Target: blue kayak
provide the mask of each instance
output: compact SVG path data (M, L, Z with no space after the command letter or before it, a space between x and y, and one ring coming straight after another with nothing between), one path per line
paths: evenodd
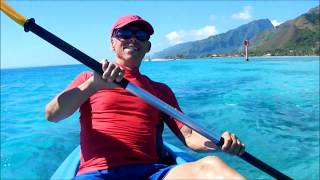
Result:
M77 146L72 152L62 163L51 177L51 180L59 180L63 179L65 180L69 179L73 179L77 173L80 162L80 146ZM167 157L170 157L167 159L166 157L166 162L170 162L170 164L183 164L189 162L195 161L196 159L192 156L183 150L171 144L164 142L164 151Z

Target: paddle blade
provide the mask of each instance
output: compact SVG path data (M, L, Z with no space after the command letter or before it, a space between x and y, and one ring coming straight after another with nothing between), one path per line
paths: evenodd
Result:
M28 19L16 11L11 7L3 0L1 0L1 11L2 11L13 20L17 23L21 25L21 26L25 26L24 25L27 20Z

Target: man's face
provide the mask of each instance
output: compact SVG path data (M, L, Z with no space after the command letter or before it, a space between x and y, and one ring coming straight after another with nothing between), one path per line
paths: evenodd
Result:
M151 44L148 37L149 35L145 33L142 29L136 26L132 25L128 25L118 31L114 31L116 32L112 37L111 41L111 45L116 54L118 63L134 68L139 67L142 60L146 53L150 51Z

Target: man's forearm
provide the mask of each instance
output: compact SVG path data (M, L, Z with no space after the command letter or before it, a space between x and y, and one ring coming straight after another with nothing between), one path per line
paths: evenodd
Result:
M46 114L46 118L50 121L57 122L68 117L74 113L92 94L96 92L96 89L92 87L92 83L88 80L76 88L71 89L66 91L55 97L52 101L48 103L45 110Z
M186 126L185 126L181 128L181 133L183 134L186 145L190 148L195 151L204 151L215 150L217 147L209 140L200 134L195 131L191 129Z

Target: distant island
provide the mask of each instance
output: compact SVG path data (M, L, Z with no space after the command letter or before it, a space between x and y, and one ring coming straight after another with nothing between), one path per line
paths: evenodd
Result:
M269 19L265 19L257 20L228 31L224 33L212 36L202 40L187 42L170 47L154 54L148 57L149 60L158 59L166 59L170 60L177 59L202 58L229 57L238 57L243 56L243 44L244 40L250 40L249 52L249 56L320 56L320 11L319 6L316 7L311 9L306 13L299 16L294 19L286 21L278 26L274 27Z

